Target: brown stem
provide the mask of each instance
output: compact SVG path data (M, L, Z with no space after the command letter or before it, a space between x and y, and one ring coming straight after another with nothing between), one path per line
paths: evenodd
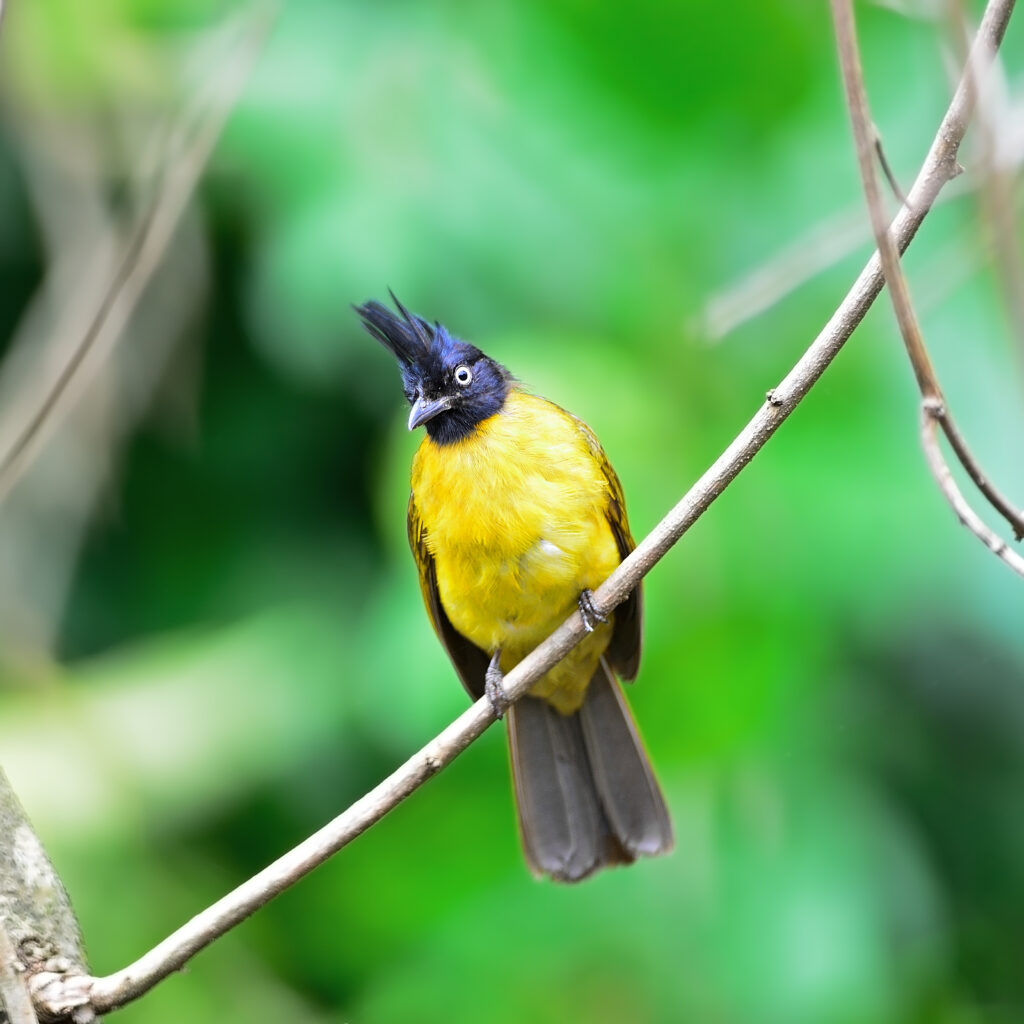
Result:
M865 88L851 0L831 0L845 92L854 135L861 178L882 265L898 324L930 421L941 424L956 454L982 493L1009 522L1018 538L1024 535L1024 518L987 480L953 422L915 314L896 245L890 232L875 172L874 159L877 135L873 126ZM995 547L987 540L990 533L975 514L966 517L962 514L963 496L957 490L958 504L951 501L952 476L939 453L942 473L937 472L936 451L929 451L927 461L943 493L952 504L960 520L1012 569L1020 572L1024 562L1007 556L1012 554L1004 543ZM990 64L976 42L967 60L967 67L958 90L969 107L976 105L978 63ZM1002 32L1013 8L1013 0L1006 0ZM949 168L952 174L956 167L955 159ZM984 23L978 41L983 36Z

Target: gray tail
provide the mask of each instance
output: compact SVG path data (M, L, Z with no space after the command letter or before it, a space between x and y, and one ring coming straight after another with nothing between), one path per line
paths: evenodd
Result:
M509 709L508 724L511 758L521 834L526 857L533 871L564 882L577 882L603 867L668 852L673 846L672 830L665 803L618 682L603 659L587 689L585 700L578 712L564 716L542 699L525 696Z

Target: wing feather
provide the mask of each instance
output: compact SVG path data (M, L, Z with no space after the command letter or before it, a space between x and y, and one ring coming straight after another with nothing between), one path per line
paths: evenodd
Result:
M426 543L426 529L419 514L414 497L411 493L409 502L407 523L410 546L417 566L421 591L426 608L435 632L442 643L464 687L474 700L484 695L485 674L490 660L487 654L455 629L442 606L437 583L435 561Z
M624 602L617 607L614 613L614 630L606 655L609 662L622 680L631 681L637 676L641 651L642 615L642 587L638 585ZM593 431L581 420L574 417L608 485L606 516L619 550L621 560L636 548L628 525L623 488L616 473Z

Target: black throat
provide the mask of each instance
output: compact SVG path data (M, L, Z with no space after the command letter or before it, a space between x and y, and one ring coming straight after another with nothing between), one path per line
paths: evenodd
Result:
M501 411L508 393L486 392L434 417L425 423L425 429L432 442L442 446L457 444L471 437L480 423Z

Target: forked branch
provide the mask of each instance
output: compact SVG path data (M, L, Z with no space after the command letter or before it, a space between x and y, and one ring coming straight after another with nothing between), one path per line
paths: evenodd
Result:
M899 328L922 396L922 415L933 424L922 433L928 465L961 522L1013 570L1024 577L1024 559L1004 542L974 513L956 485L941 453L934 425L941 426L959 460L979 490L1011 526L1018 540L1024 537L1024 516L990 483L967 446L950 413L911 302L908 285L893 238L890 233L875 170L877 135L872 122L865 88L851 0L831 0L845 92L855 140L859 167L873 230ZM973 52L969 57L960 88L976 103L979 70Z

